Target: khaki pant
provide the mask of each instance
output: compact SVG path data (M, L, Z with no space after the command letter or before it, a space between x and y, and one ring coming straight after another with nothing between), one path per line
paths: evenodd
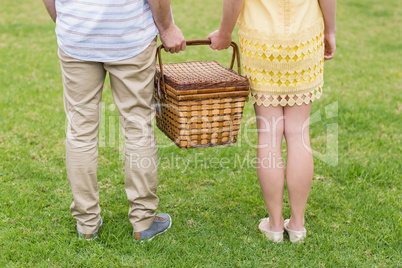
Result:
M103 63L82 61L72 58L59 49L64 91L64 104L68 122L68 127L66 141L66 156L67 174L74 200L70 208L71 214L77 221L77 228L81 233L90 234L95 232L100 219L99 193L97 183L98 151L97 147L98 141L97 135L99 129L101 109L101 96L106 73L109 73L113 97L120 114L120 122L125 138L125 186L129 204L129 218L135 231L139 232L147 229L152 225L159 200L156 194L157 186L157 148L155 136L152 126L152 120L154 116L153 101L153 82L155 71L155 60L156 42L155 39L146 50L137 56L122 61Z

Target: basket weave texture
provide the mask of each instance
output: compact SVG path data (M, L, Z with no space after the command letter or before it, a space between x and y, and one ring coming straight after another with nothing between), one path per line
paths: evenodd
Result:
M165 64L157 65L154 94L157 104L156 124L158 128L180 148L191 148L206 147L229 144L236 142L240 127L244 105L249 93L249 84L248 79L231 70L224 67L215 61L196 61Z
M193 62L177 63L165 64L163 68L165 73L165 82L177 91L183 91L177 94L179 95L186 94L196 94L204 92L219 92L225 90L230 90L234 91L238 88L241 89L248 88L249 84L247 79L239 75L231 69L224 68L222 65L215 61L191 61ZM159 67L157 72L160 72Z

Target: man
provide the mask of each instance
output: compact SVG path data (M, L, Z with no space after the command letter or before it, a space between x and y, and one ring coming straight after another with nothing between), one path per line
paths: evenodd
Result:
M151 122L153 118L152 97L155 68L156 34L159 34L166 51L176 53L185 49L185 40L181 31L173 22L170 10L170 0L105 0L101 1L89 0L43 0L51 17L56 23L56 32L59 48L58 53L60 60L62 73L65 111L68 119L68 128L66 140L66 158L67 174L74 199L70 209L72 215L77 221L77 230L80 238L95 239L102 222L97 183L97 136L99 128L101 95L106 73L109 73L113 97L119 110L122 129L125 136L125 186L129 204L129 219L133 226L133 235L136 240L151 239L155 236L164 232L171 226L171 217L165 213L155 215L159 200L156 194L157 184L157 172L154 165L131 165L130 161L132 154L143 163L157 163L157 147Z

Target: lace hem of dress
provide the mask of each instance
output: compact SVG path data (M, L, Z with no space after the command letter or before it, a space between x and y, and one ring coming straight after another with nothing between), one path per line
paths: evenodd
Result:
M258 107L262 105L266 107L273 106L275 107L279 105L282 106L294 106L295 104L299 106L303 104L308 104L320 98L322 94L322 88L323 84L320 85L305 93L294 94L274 95L268 93L251 91L251 95L250 100L252 104L257 104Z

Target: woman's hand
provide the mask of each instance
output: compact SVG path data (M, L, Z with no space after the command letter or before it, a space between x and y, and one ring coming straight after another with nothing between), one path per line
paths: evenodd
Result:
M324 54L324 60L329 60L333 58L335 53L336 48L335 37L336 27L335 22L336 4L336 0L319 0L320 7L323 15L325 28L324 29L324 43L325 47Z
M207 39L211 40L211 42L210 47L215 50L221 50L229 48L230 45L232 40L231 35L230 33L224 33L220 30L217 30L208 35Z
M324 60L329 60L333 58L335 54L336 48L336 44L335 33L324 33L324 46L325 44L324 53Z
M212 33L207 37L211 42L210 48L220 50L227 49L231 44L231 34L235 26L238 17L242 9L245 0L223 0L222 17L220 26L218 30Z

